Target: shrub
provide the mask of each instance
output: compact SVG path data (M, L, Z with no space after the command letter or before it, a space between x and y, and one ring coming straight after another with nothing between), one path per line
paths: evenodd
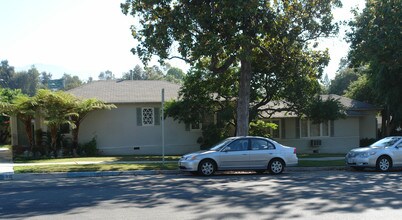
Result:
M98 151L97 146L96 137L95 137L90 141L81 145L79 145L78 153L83 156L94 156L98 155Z
M249 133L251 136L255 136L270 137L271 135L271 130L273 129L277 129L277 124L263 121L262 120L258 120L254 122L251 122L250 125L250 129Z

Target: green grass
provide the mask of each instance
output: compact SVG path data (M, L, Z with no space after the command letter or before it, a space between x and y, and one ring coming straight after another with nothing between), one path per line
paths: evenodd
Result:
M149 164L100 164L78 165L47 165L25 166L14 166L14 173L41 173L62 172L74 172L97 171L124 171L147 170L177 170L178 168L176 163L167 163L164 165L160 163L153 163Z
M20 158L16 158L13 163L42 163L63 162L81 162L85 161L90 162L98 162L102 161L109 162L130 161L162 161L162 156L144 156L137 155L133 156L110 156L88 157L80 157L70 158L48 159L34 159ZM165 156L165 161L178 161L180 157L181 156Z
M102 161L107 162L116 162L129 161L134 162L133 164L100 164L60 165L56 164L52 165L19 166L14 166L15 173L40 173L63 172L74 172L97 171L122 171L145 170L178 170L177 163L173 162L179 160L180 156L166 156L164 160L168 162L164 166L159 162L144 164L135 163L137 161L162 161L162 156L136 156L111 156L89 157L66 158L54 159L26 159L20 158L14 161L14 163L44 163L67 162L98 162ZM299 160L299 167L316 167L339 166L345 166L345 162L343 159L339 160L328 160L320 161L310 160ZM302 154L297 156L300 158L312 158L335 157L344 157L344 154Z

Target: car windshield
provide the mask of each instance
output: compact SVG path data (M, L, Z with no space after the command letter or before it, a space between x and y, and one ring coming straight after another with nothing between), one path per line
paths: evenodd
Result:
M390 147L394 145L394 144L400 140L401 140L401 137L387 137L389 138L385 138L380 140L376 142L371 145L369 146L373 148Z
M233 139L229 138L227 139L226 139L213 146L213 147L209 149L212 151L220 151L223 147L227 145L227 143L231 142L232 140Z

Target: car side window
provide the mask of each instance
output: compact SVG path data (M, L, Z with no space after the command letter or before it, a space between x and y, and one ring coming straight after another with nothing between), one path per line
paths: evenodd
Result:
M259 139L252 139L251 142L251 149L254 150L270 150L275 149L275 146L270 142L265 140Z
M229 144L226 149L228 150L226 151L247 151L248 149L248 140L246 139L239 139L241 140L236 140Z

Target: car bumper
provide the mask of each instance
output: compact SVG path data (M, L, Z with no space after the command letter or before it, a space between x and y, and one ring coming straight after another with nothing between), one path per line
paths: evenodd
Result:
M199 161L189 160L179 160L178 165L179 169L182 171L197 171L198 169L198 165Z
M372 157L364 158L360 157L357 157L353 158L346 158L345 161L348 166L355 167L375 167L376 165L376 158L370 158Z

